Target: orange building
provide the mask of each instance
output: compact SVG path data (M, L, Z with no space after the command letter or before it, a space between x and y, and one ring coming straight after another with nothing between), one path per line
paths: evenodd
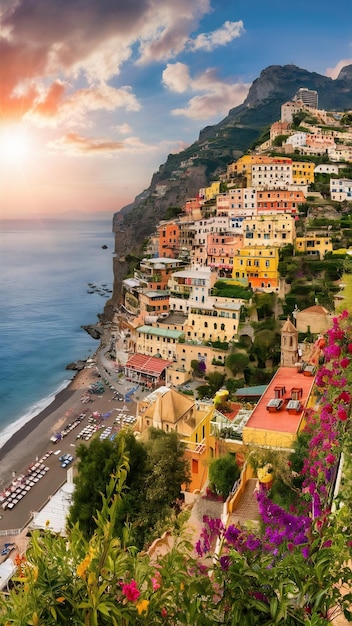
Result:
M158 225L157 230L159 238L159 257L162 258L168 257L169 258L178 258L179 252L179 237L180 229L178 223L174 222L162 222Z
M293 214L297 214L299 211L299 205L305 202L305 198L304 193L300 190L257 190L257 210L258 214L262 214L276 212L283 212Z
M251 446L266 446L274 448L291 448L304 424L305 409L309 407L315 378L313 370L309 369L301 371L299 367L280 367L276 373L260 399L246 425L243 430L243 444Z

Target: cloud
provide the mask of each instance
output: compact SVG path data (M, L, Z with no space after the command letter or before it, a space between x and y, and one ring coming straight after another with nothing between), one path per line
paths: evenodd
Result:
M205 120L210 119L216 116L226 114L230 109L242 103L247 95L250 85L241 82L235 83L227 83L220 79L214 69L209 69L192 79L190 76L187 65L179 63L168 64L163 73L163 81L166 87L172 91L180 93L188 90L201 93L189 99L186 107L182 108L177 108L172 110L172 115L182 115L189 118L197 120Z
M343 59L339 61L335 67L326 69L326 75L331 78L334 79L338 78L339 73L343 67L347 66L352 64L352 58L350 59Z
M155 153L161 151L178 152L182 150L186 147L186 143L179 141L172 142L163 140L155 144L148 144L144 142L139 138L134 136L129 136L122 141L118 141L105 137L99 137L95 138L89 137L85 137L75 132L70 132L59 138L48 143L48 147L54 152L60 152L70 156L85 156L90 157L101 156L110 157L118 155L123 151L124 153Z
M216 47L223 46L229 43L234 39L238 38L245 32L242 21L234 22L226 21L221 28L209 33L199 35L193 40L189 42L189 48L194 51L202 50L211 51Z
M56 81L87 81L89 87L108 81L119 74L122 64L136 58L142 63L154 63L159 60L171 58L185 47L192 31L198 27L200 19L210 11L210 0L162 0L89 0L82 4L81 0L68 0L61 2L54 0L18 0L14 2L4 2L0 10L2 28L0 38L0 55L2 62L1 110L4 115L19 117L35 107L48 117L50 113L49 98L46 105L37 99L42 97L37 83L52 83ZM55 106L51 110L55 116L56 112Z
M68 125L80 124L86 126L90 125L87 114L96 111L114 111L119 108L129 111L139 111L141 107L130 87L126 86L118 89L106 84L102 84L85 89L79 89L69 94L65 95L69 85L65 85L60 81L56 81L47 89L43 86L37 89L37 94L34 99L31 107L24 117L41 127L48 126L54 127L61 123Z
M183 63L178 62L173 64L168 64L162 74L162 81L167 88L172 92L181 93L185 92L191 85L191 80L188 66Z
M87 138L73 132L71 132L60 138L51 142L49 142L48 147L55 151L59 151L72 156L95 156L98 154L104 156L110 156L116 152L122 150L124 146L123 142L113 141L107 138Z
M121 134L127 134L131 132L131 128L128 123L123 123L125 124L117 125L113 128L115 129Z
M198 28L201 18L206 14L211 13L210 0L176 0L161 0L153 0L150 4L150 10L146 17L147 21L145 27L140 34L139 56L138 63L141 64L160 62L173 58L180 53L187 47L190 40L191 33Z

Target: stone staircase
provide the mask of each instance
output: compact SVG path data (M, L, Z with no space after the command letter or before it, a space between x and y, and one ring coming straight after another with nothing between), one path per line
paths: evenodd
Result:
M253 478L247 481L243 495L237 507L229 516L229 524L241 525L249 521L259 522L260 516L256 496L256 491L257 479Z

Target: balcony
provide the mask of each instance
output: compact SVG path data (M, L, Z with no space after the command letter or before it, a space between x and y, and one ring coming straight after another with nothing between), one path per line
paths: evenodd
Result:
M171 289L170 293L170 297L185 299L189 299L190 295L190 293L176 291L172 291Z

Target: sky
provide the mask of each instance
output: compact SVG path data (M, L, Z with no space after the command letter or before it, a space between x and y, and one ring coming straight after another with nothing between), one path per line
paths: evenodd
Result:
M221 121L231 109L243 102L253 81L270 65L292 64L336 79L340 68L352 63L352 0L337 0L332 4L324 0L298 0L286 3L279 0L103 0L0 0L0 219L50 216L77 217L109 216L130 202L149 185L153 174L171 153L177 153L197 140L201 129Z

